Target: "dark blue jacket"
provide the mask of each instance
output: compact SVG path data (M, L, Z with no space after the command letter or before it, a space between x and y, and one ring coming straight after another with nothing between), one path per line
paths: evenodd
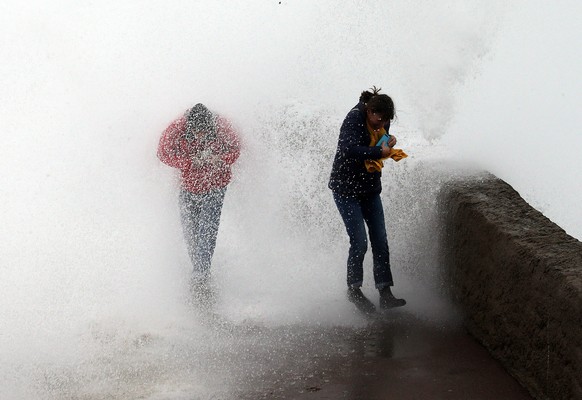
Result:
M381 182L381 172L368 172L365 167L364 161L370 159L381 159L381 147L370 146L370 135L366 126L366 116L363 103L359 103L346 116L341 127L335 156L328 186L335 193L346 196L354 196L380 193L382 189ZM384 127L388 133L390 125L389 120Z

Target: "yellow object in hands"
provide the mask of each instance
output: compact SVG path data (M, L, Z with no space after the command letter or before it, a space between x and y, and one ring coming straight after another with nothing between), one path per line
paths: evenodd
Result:
M380 172L384 165L383 161L390 158L397 162L402 159L407 157L407 155L403 150L399 149L390 148L390 152L388 157L376 160L365 160L365 167L368 172ZM378 141L386 132L385 128L383 126L380 130L376 131L367 123L367 128L370 135L370 146L375 146Z

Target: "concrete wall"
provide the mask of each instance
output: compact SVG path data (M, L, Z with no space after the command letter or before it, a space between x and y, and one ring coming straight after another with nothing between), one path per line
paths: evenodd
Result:
M492 176L478 178L449 183L443 187L440 200L444 213L444 261L452 286L452 294L464 311L468 330L538 399L582 399L582 243L568 235L559 227L526 203L510 185Z

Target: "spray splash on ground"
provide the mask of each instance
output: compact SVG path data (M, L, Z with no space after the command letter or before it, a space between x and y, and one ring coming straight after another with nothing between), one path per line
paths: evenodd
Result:
M398 117L393 130L409 159L386 167L383 194L398 292L409 298L409 309L421 318L447 319L447 308L436 294L442 283L436 259L436 191L452 170L435 167L450 151L436 144L445 134L461 102L457 94L468 78L476 75L505 16L505 6L487 1L464 6L454 1L434 7L422 2L386 5L382 2L301 2L220 2L169 7L163 2L81 5L4 2L0 20L2 65L2 128L0 151L0 200L3 206L0 242L3 305L0 314L5 329L0 340L2 388L10 398L77 398L88 392L99 398L102 388L118 385L118 394L129 395L146 379L153 383L150 395L155 398L158 383L184 376L202 396L215 385L238 383L215 376L212 361L217 356L222 367L232 361L226 354L239 347L239 357L260 334L240 340L218 333L190 314L185 302L189 266L178 221L175 174L155 159L156 142L165 125L189 106L201 100L230 117L239 127L246 146L226 197L213 272L220 294L216 312L236 326L358 326L363 323L343 297L347 240L326 184L341 121L363 90L379 84L396 100Z

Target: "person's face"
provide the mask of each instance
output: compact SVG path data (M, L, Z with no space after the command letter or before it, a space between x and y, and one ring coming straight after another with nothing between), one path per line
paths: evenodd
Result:
M370 126L375 130L377 130L381 129L386 121L383 117L382 114L375 112L370 111L372 110L367 110L367 121Z

